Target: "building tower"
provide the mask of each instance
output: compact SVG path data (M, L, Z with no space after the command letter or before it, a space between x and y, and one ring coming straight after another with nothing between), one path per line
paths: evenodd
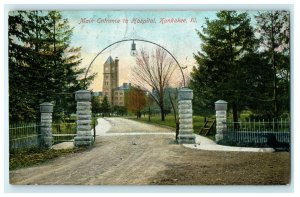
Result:
M119 71L118 67L119 61L117 57L116 57L115 61L113 60L111 56L110 55L104 64L103 69L103 89L102 87L103 93L106 97L107 95L108 100L111 105L114 105L113 100L114 102L114 96L113 92L116 87L118 87L119 79Z

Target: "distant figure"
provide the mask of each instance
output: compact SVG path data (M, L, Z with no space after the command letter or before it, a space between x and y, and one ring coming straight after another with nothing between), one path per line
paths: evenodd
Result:
M267 145L270 147L275 149L275 151L282 150L284 150L289 151L290 149L289 143L283 142L281 142L277 141L276 136L274 133L270 133L262 136L267 138Z
M267 138L267 145L270 147L275 148L273 149L277 148L278 145L276 144L278 143L276 138L275 134L266 134L265 138L266 136Z

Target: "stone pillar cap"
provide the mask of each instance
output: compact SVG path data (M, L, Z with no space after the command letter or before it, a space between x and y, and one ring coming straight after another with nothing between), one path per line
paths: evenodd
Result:
M192 100L193 98L193 90L188 88L180 88L178 92L178 100Z
M48 102L43 102L45 103L40 104L40 112L45 113L52 113L53 111L53 104Z
M193 90L186 87L182 87L184 88L179 88L179 91L190 91L188 92L192 91L193 91Z
M77 92L76 90L75 97L76 101L91 101L91 97L92 97L91 91L87 90L78 90Z
M227 109L227 104L229 103L223 100L219 100L215 102L215 110L218 111L226 111Z
M39 105L47 105L50 106L48 105L53 106L53 104L49 102L45 102Z
M214 103L216 104L226 104L229 103L223 100L219 100Z

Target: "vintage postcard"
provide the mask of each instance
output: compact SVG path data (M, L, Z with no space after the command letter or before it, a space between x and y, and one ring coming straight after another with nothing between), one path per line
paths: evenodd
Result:
M161 11L147 10L97 10L84 11L28 10L10 10L8 18L9 118L9 181L11 185L289 185L291 180L291 164L290 149L291 145L290 84L290 10L268 10L183 10Z

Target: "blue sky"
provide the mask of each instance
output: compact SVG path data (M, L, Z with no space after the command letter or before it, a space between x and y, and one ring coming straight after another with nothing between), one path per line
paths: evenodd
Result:
M98 52L110 44L123 39L138 38L148 40L160 44L169 50L176 58L183 67L188 66L185 72L190 72L195 62L193 56L200 48L200 40L196 33L196 29L201 30L201 26L205 24L205 18L216 19L215 11L62 11L63 17L68 19L72 27L74 27L73 36L71 42L71 46L82 46L81 54L83 59L82 66L87 67ZM91 87L95 91L102 91L102 74L103 64L110 55L113 57L119 57L120 61L120 85L124 82L130 82L130 69L135 63L134 57L130 56L130 52L131 42L124 42L113 46L100 55L90 69L98 74ZM170 23L164 24L160 23L162 18L169 19L186 19L188 23ZM136 42L137 48L145 48L151 50L156 46L146 43ZM134 18L142 20L154 20L155 23L136 24L130 23ZM120 19L121 23L98 23L97 19L102 19L115 20ZM82 19L92 21L89 23L82 23ZM195 18L197 22L190 22L191 18ZM123 19L128 19L128 23L122 23Z

